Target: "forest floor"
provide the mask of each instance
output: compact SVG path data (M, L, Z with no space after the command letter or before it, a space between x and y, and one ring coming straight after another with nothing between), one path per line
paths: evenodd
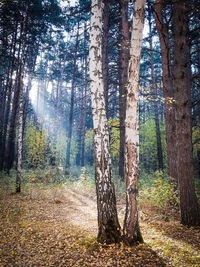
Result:
M4 267L15 266L26 267L35 266L114 266L200 266L200 229L194 228L189 229L180 225L177 220L161 219L156 209L152 207L143 207L140 213L140 223L143 236L145 243L132 248L126 247L122 243L118 245L102 246L98 244L96 240L97 230L97 218L95 192L86 187L81 182L70 185L45 186L40 184L34 184L24 187L21 194L12 193L13 189L8 186L2 187L0 191L0 266ZM118 205L119 217L122 225L125 208L124 200L120 200Z

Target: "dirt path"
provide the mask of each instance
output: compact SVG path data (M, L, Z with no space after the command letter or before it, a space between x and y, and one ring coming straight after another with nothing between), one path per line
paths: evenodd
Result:
M199 231L194 229L190 230L182 227L178 224L176 226L176 232L171 232L172 224L154 219L150 214L142 217L141 226L145 244L139 246L135 248L124 247L123 244L104 247L100 246L96 241L97 227L97 218L95 194L90 191L82 185L77 184L70 187L62 186L55 188L40 188L40 186L33 186L20 195L12 194L9 192L0 195L0 266L18 266L22 267L33 266L124 266L200 266L200 257L198 244L200 243L199 236ZM124 203L118 206L121 224L123 223Z

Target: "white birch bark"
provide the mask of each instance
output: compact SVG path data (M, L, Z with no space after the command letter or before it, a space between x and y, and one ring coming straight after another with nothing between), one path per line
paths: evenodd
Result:
M21 52L21 56L19 64L18 84L19 88L19 98L18 117L18 134L17 138L18 142L17 161L16 183L16 192L19 193L21 192L21 179L22 163L22 159L23 139L23 81L24 75L25 55L25 50L26 32L27 14L28 6L28 2L27 0L25 8L23 21L22 26L22 41Z
M19 193L21 192L21 180L22 162L22 154L23 136L23 82L21 77L20 76L19 86L21 87L20 91L19 100L19 105L18 122L18 142L17 159L17 165L16 182L16 192ZM22 71L21 69L20 72Z
M98 223L98 241L102 243L111 243L118 242L120 237L120 228L117 216L116 203L114 185L111 178L111 161L109 149L109 140L108 125L106 115L104 92L102 69L102 0L92 0L91 13L90 44L89 59L90 79L91 95L92 109L94 133L95 166L95 176L97 195Z
M126 173L126 211L124 225L124 235L125 241L128 245L132 245L138 242L142 242L142 238L139 227L138 220L138 174L139 152L139 121L138 123L139 115L138 101L139 95L139 83L140 61L141 53L142 35L144 23L145 4L145 0L136 0L134 4L133 25L131 40L130 57L128 71L127 101L126 106L125 134L125 151Z

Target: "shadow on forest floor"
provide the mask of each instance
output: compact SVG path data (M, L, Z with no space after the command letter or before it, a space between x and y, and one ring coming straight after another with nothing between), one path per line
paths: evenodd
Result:
M146 243L132 248L127 247L122 244L118 245L113 244L106 247L99 245L96 240L97 229L96 194L80 183L69 186L61 185L52 187L35 184L23 189L23 193L19 195L11 193L10 188L1 191L0 198L0 266L74 266L200 266L200 258L198 258L198 246L189 246L188 238L184 242L176 240L176 235L175 228L171 226L172 232L166 222L157 221L152 219L150 214L148 219L144 217L141 222L141 226L145 242ZM124 204L119 203L118 207L120 216L120 221L123 221ZM184 227L177 230L184 235ZM176 221L174 227L178 228L179 226ZM195 236L197 241L200 236ZM195 235L200 234L196 230ZM144 212L149 214L150 210Z

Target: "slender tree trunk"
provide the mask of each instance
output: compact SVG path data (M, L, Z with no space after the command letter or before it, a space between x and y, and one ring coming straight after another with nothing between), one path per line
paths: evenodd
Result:
M24 75L25 55L25 48L27 20L27 13L29 2L28 0L26 3L23 19L22 26L22 50L19 63L19 78L18 82L19 92L19 106L17 112L18 110L18 134L17 139L18 143L17 156L17 164L16 183L16 192L19 193L21 192L21 178L22 164L22 160L23 140L23 81Z
M142 236L140 231L138 219L138 184L139 144L139 121L138 123L139 115L138 113L139 109L138 107L139 103L139 83L140 61L141 54L142 36L144 22L145 4L145 0L136 0L134 6L133 22L133 26L131 40L130 58L129 62L128 73L127 99L126 108L125 133L126 142L125 143L126 167L126 210L124 224L124 240L127 245L133 245L139 242L143 242Z
M72 85L71 83L71 102L70 106L69 123L69 127L67 141L66 159L66 165L65 174L69 174L70 172L70 158L71 142L73 123L74 102L75 81L76 79L77 61L77 56L79 40L79 24L78 26L76 38L76 41L74 49L73 64Z
M122 27L122 43L123 44L119 43L121 50L121 60L120 64L122 69L121 75L122 73L121 81L122 79L122 85L120 86L119 99L120 129L120 140L119 161L119 176L121 180L125 180L125 127L126 105L127 85L128 71L129 49L129 35L128 14L128 1L124 1L122 0L121 3L121 13L122 19L121 23Z
M5 109L5 115L3 123L3 128L1 144L0 149L0 170L3 170L5 158L6 158L5 152L6 144L6 140L8 125L9 116L10 112L11 100L12 95L13 75L15 58L16 48L17 29L17 25L18 25L16 22L16 29L13 38L12 43L12 47L11 51L13 50L12 54L11 55L12 58L10 70L8 83L7 84L8 89L7 90L7 99Z
M21 22L20 27L20 37L19 35L20 41L18 50L17 61L17 65L18 67L16 73L14 89L14 95L12 103L12 109L10 122L9 129L7 145L6 157L4 169L9 173L10 169L12 168L15 156L15 149L16 129L17 113L19 106L20 84L21 75L20 70L21 70L20 65L20 61L24 52L22 51L24 50L23 45L23 22Z
M90 60L89 62L91 94L92 110L93 119L94 135L95 167L95 177L97 197L98 223L98 241L101 243L115 243L121 241L120 228L117 215L116 203L115 190L111 175L111 161L109 149L109 140L108 125L106 115L104 91L102 72L102 46L101 42L102 26L102 0L92 0L91 9L90 44L89 56Z
M88 70L88 57L89 56L85 55L84 60L84 85L83 102L83 112L82 110L83 116L81 137L82 139L81 144L81 166L83 167L85 164L85 142L86 126L86 122L87 104L87 94L88 80L87 76ZM86 47L87 30L86 26L87 26L85 22L84 33L84 46Z
M200 212L195 192L193 159L192 142L191 105L191 87L190 64L190 52L188 38L188 19L189 1L178 0L174 2L174 19L173 23L174 37L174 83L176 96L177 126L176 130L177 136L177 156L178 178L180 197L180 201L181 223L190 226L200 224Z
M81 99L80 116L80 120L78 130L78 153L76 159L76 161L77 165L82 166L84 166L84 161L85 145L86 119L86 101L87 83L87 57L86 55L83 61L83 65L84 81L84 85L82 89L81 95Z
M26 121L28 110L29 99L29 95L32 85L33 74L34 73L30 74L28 78L28 82L25 93L24 97L23 110L23 137L24 135L25 128L26 122Z
M21 78L20 76L20 81L19 88L20 86L19 99L19 103L18 122L18 135L17 139L18 143L17 156L17 164L16 183L16 192L19 193L21 192L21 180L22 162L22 157L23 139L23 77L22 73L23 71L23 67L21 63L19 74L20 72Z
M102 68L104 87L105 101L107 117L108 117L108 106L109 98L108 91L109 93L108 78L108 42L109 24L109 11L110 13L109 6L109 0L103 0L104 6L104 15L103 26L103 30L102 49Z
M158 105L157 100L157 92L155 76L154 65L153 50L152 31L151 14L151 10L150 3L148 3L148 13L149 19L148 17L149 23L149 36L150 54L150 58L151 72L152 88L153 100L154 116L156 131L157 149L158 166L159 170L163 170L163 157L162 146L160 130L159 121Z
M85 152L85 142L86 126L86 121L87 105L87 85L88 87L87 72L88 66L87 59L87 55L85 58L85 82L83 98L83 117L82 130L81 135L82 139L81 144L82 142L81 151L81 165L82 167L86 164L84 164Z
M162 17L162 12L164 4L164 0L157 0L155 7L155 13L154 13L157 31L158 31L161 49L162 67L163 92L165 99L165 111L166 133L167 156L168 160L168 174L177 185L177 161L176 140L176 131L175 108L175 104L173 85L173 80L172 76L171 67L170 51L169 42L168 23L164 23Z

